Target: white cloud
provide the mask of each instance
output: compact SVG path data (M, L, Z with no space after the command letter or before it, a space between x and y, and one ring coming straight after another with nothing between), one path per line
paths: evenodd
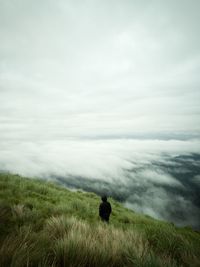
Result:
M147 181L156 184L166 185L175 186L182 186L180 182L175 179L170 175L163 172L159 170L154 170L150 169L152 170L142 170L139 174L140 179L145 180L142 182Z
M80 176L105 180L126 180L126 173L123 171L133 169L141 165L147 164L162 159L162 152L172 156L183 154L198 153L200 146L199 141L183 141L129 140L124 139L118 140L83 140L73 139L66 141L59 140L51 141L43 141L33 142L23 141L17 142L9 141L0 143L1 154L0 155L0 161L4 169L20 174L32 176L38 176L51 174ZM152 170L147 172L143 170L138 174L144 181L149 180L147 181L163 184L179 185L170 175L164 174L158 170Z

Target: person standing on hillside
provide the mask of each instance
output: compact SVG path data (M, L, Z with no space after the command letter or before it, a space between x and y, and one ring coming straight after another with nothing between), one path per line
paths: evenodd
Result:
M109 218L112 211L111 204L107 201L107 197L105 196L104 196L100 199L102 199L102 201L99 206L99 216L100 216L102 221L109 223Z

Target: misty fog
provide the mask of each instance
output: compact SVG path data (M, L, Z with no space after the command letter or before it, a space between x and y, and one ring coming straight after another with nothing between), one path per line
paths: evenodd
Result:
M94 192L100 195L105 194L114 198L121 202L127 207L135 211L160 219L171 221L179 225L190 225L196 228L200 227L199 221L200 215L200 200L199 196L200 182L199 176L200 170L200 154L198 154L200 145L200 141L190 140L181 141L175 140L143 140L123 139L83 140L73 139L75 140L61 141L15 142L11 141L1 144L0 165L0 170L19 174L30 177L38 177L57 182L69 188Z

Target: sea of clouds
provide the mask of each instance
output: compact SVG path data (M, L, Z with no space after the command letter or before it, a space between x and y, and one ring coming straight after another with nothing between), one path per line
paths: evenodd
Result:
M138 212L146 214L158 219L171 221L180 226L190 225L196 228L200 228L199 220L200 216L200 202L198 194L200 187L200 156L199 151L200 145L200 141L196 140L169 140L103 139L75 139L31 142L25 141L6 141L0 143L1 154L0 155L0 170L18 174L30 177L40 177L49 180L56 181L69 188L78 189L95 192L100 195L106 194L122 202L125 206Z

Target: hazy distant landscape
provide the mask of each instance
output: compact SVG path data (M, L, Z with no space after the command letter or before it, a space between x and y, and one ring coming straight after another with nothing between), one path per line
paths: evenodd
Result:
M177 225L182 226L192 226L196 229L200 229L200 225L199 221L200 215L200 199L199 195L200 185L200 154L192 154L192 155L172 157L165 157L165 163L163 160L150 162L143 165L132 170L127 170L124 175L126 183L120 180L109 182L89 179L82 177L71 176L61 177L55 175L51 176L56 180L70 188L75 188L97 193L97 194L102 195L106 193L115 199L125 204L125 206L138 212L149 215L155 218L161 219L173 222ZM170 184L169 176L174 180L174 184ZM161 181L157 181L158 177L160 177Z
M0 167L1 171L6 171L30 177L39 177L48 180L56 181L65 186L72 189L81 189L87 191L94 192L100 195L106 194L121 202L127 207L141 213L150 215L155 218L161 219L173 222L178 225L183 226L189 225L196 229L200 229L199 219L200 215L200 200L199 196L200 182L200 166L199 141L191 140L144 140L122 139L104 139L96 140L78 139L80 140L37 142L13 142L1 143Z

